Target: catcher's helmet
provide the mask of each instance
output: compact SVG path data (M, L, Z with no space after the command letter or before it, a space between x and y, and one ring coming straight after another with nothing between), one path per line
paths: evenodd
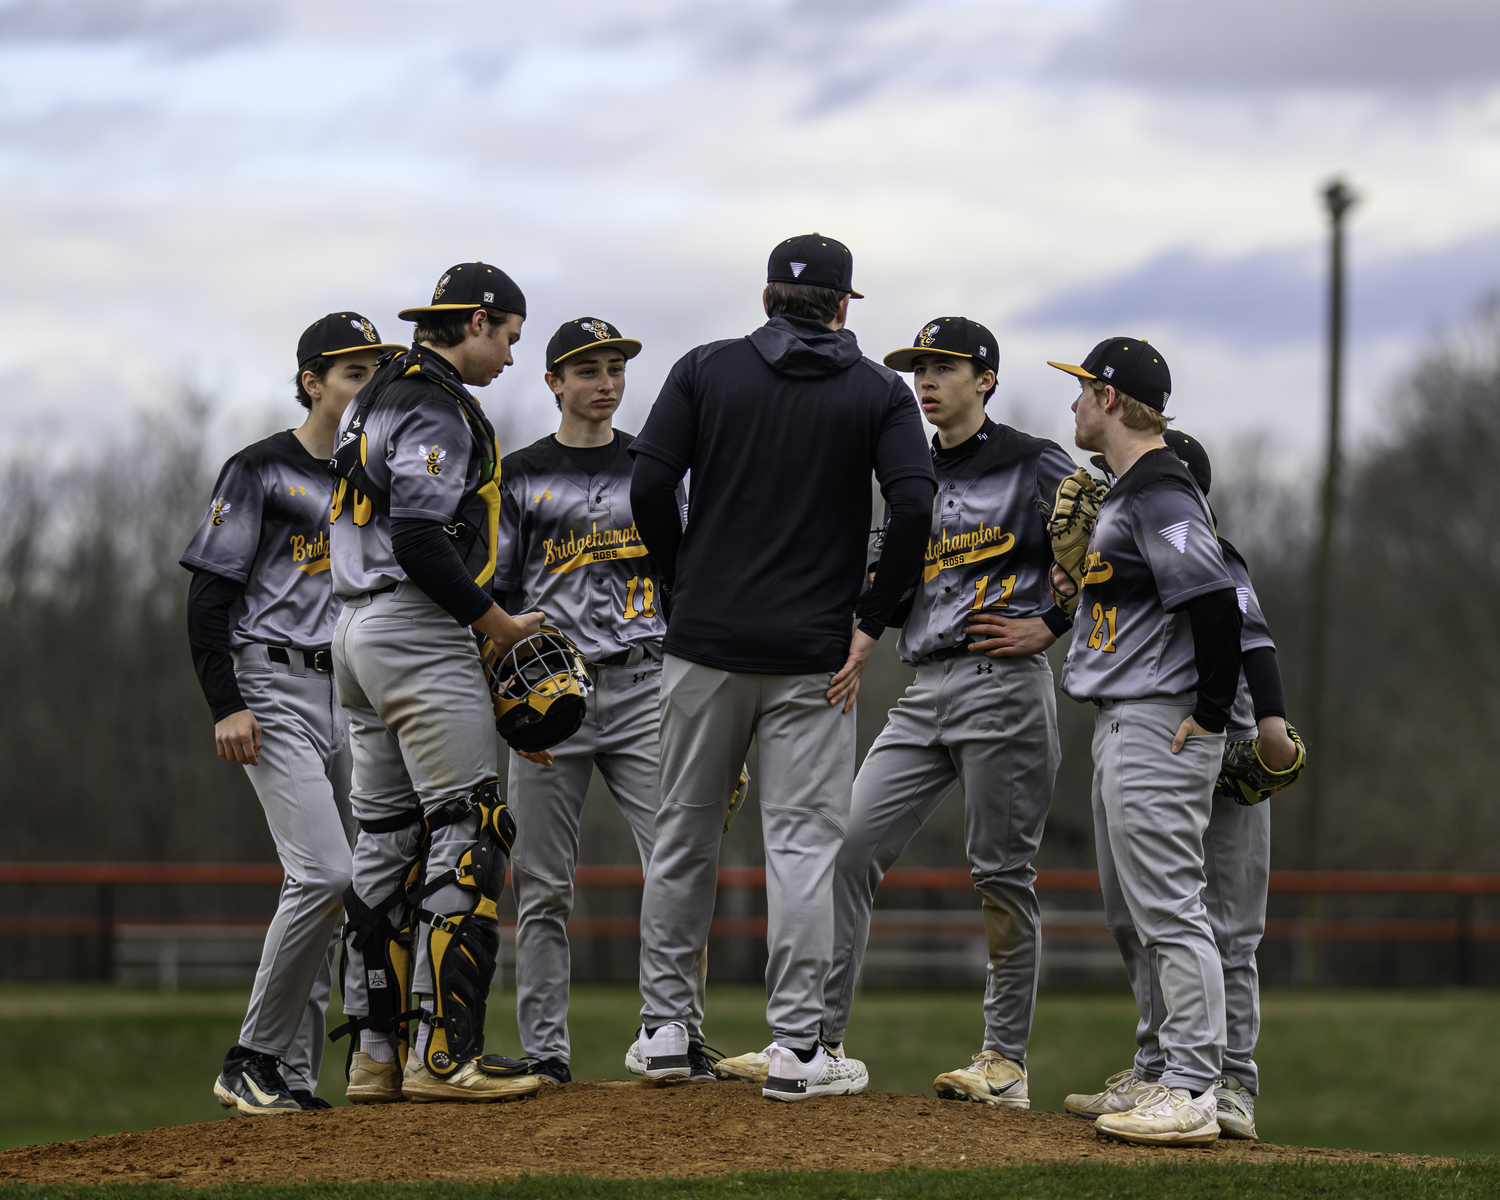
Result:
M542 625L537 633L519 642L504 655L497 654L493 642L485 638L481 650L487 682L493 697L497 730L515 750L535 752L551 748L572 735L580 727L585 711L585 699L594 689L579 649L555 627Z

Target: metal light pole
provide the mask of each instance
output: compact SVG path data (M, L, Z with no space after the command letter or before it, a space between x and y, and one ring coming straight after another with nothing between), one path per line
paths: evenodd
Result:
M1320 828L1328 755L1325 740L1325 701L1330 639L1332 558L1341 487L1342 460L1340 443L1344 325L1344 216L1358 199L1342 179L1334 178L1321 193L1330 222L1327 328L1327 414L1326 459L1320 499L1320 523L1312 571L1312 603L1309 639L1307 708L1304 716L1309 754L1302 860L1305 870L1314 871L1319 867ZM1317 972L1316 943L1309 937L1299 942L1296 974L1302 983L1314 983ZM1316 919L1322 909L1317 895L1304 897L1303 916Z

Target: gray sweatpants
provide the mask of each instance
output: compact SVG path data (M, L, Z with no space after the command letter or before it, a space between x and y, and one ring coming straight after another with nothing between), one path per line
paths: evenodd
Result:
M285 875L275 916L268 930L239 1041L241 1047L282 1058L282 1073L292 1088L315 1091L325 1044L325 1017L343 908L342 894L351 877L350 756L346 718L335 697L332 675L306 669L300 652L289 652L290 664L271 662L265 646L250 645L234 651L235 676L243 697L264 735L257 765L244 767L264 810Z
M1052 671L1045 656L991 659L974 654L921 665L862 764L854 784L848 831L836 864L834 957L825 988L824 1036L835 1044L844 1038L868 938L874 894L883 877L956 783L962 782L965 799L965 842L974 885L981 895L989 953L984 1046L1016 1061L1024 1060L1034 1014L1040 946L1040 920L1031 861L1038 849L1060 758Z
M659 752L659 695L662 665L648 658L636 667L594 667L595 686L579 731L552 750L555 762L549 769L512 754L507 797L519 829L512 857L512 878L517 907L516 950L517 1012L522 1052L531 1059L571 1059L567 1017L571 954L566 929L574 901L574 875L579 849L579 829L585 798L596 765L632 831L643 870L648 867L656 837L655 827L660 801ZM700 986L688 1032L692 1041L701 1043L702 990Z
M1271 814L1268 801L1249 808L1215 795L1204 843L1206 884L1204 898L1210 924L1219 951L1224 977L1227 1042L1222 1071L1258 1095L1258 1068L1253 1058L1260 1027L1260 1003L1256 954L1265 929L1270 861ZM1160 1045L1160 1021L1166 1009L1159 982L1142 949L1126 962L1134 991L1151 988L1152 1024L1139 1035L1137 1070L1141 1078L1155 1080L1165 1067ZM1227 731L1227 742L1257 737L1257 729Z
M699 963L712 921L723 823L752 738L757 744L768 910L768 1020L780 1045L804 1049L814 1046L821 1030L824 982L832 960L834 919L833 875L849 811L855 752L855 712L827 702L830 673L779 676L726 672L667 655L663 666L661 701L661 773L663 801L656 823L656 845L646 875L641 918L642 1021L649 1026L692 1020Z
M1212 789L1220 769L1225 742L1224 734L1188 738L1178 756L1169 749L1180 723L1194 711L1196 697L1189 695L1106 702L1096 715L1093 743L1094 777L1092 798L1097 852L1106 919L1130 973L1139 1009L1138 1047L1151 1040L1160 1050L1159 1082L1201 1094L1222 1071L1226 1045L1224 975L1205 903L1205 837L1213 804ZM1136 1070L1152 1069L1138 1052ZM1153 975L1160 984L1159 994L1148 985Z
M349 717L353 757L352 804L355 817L365 822L393 816L420 806L426 813L499 777L493 711L473 635L411 583L401 583L394 592L357 597L347 602L334 632L333 657L340 699ZM372 906L394 894L420 841L420 825L411 825L388 834L359 832L352 861L355 893ZM474 814L433 832L423 882L450 870L478 834L478 816ZM369 1015L364 956L351 946L345 985L345 1013ZM422 901L423 907L442 916L473 912L478 894L450 883ZM426 937L417 937L412 992L428 994L434 991Z

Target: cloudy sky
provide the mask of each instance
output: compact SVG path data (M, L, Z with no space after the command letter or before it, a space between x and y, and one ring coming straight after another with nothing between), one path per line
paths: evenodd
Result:
M532 312L513 369L487 391L486 403L513 440L546 433L550 404L540 379L544 343L560 320L598 314L645 341L619 423L637 428L666 369L691 345L753 328L768 248L791 233L821 230L850 244L861 291L851 324L873 356L905 343L932 316L964 313L996 330L1006 364L995 412L1058 436L1073 389L1043 359L1079 359L1100 336L1148 336L1171 361L1179 425L1208 435L1222 461L1254 433L1269 433L1292 466L1317 442L1321 394L1322 183L1340 171L1365 198L1351 218L1351 409L1358 430L1375 429L1384 389L1433 333L1461 322L1500 281L1500 8L1490 0L662 0L518 4L497 0L0 0L0 213L8 233L0 294L0 442L54 444L168 400L186 378L220 396L229 433L294 422L289 382L299 331L326 310L356 308L396 339L396 309L424 300L446 267L478 256L506 268L528 293Z

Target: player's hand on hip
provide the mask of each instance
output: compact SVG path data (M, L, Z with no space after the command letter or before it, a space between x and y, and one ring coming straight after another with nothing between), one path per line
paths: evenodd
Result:
M832 677L826 694L831 706L844 701L844 711L848 712L853 705L858 692L862 673L877 642L874 638L856 629L851 642L849 656L844 666Z
M516 754L530 762L546 767L551 767L554 763L554 759L550 750L544 750L536 752L530 752L515 750Z
M1265 717L1258 722L1258 738L1257 753L1267 769L1278 772L1288 770L1297 761L1298 749L1287 731L1285 719L1281 717Z
M1193 717L1189 716L1181 724L1173 740L1170 751L1175 755L1179 753L1189 737L1202 736L1215 736L1196 722Z
M256 719L248 709L242 709L218 721L215 726L215 737L217 753L227 760L245 765L258 765L258 753L263 744L262 731Z
M982 609L973 616L964 631L967 636L978 639L968 647L970 653L982 653L991 658L1030 656L1044 651L1056 641L1056 637L1041 618L1018 619L1004 616Z

